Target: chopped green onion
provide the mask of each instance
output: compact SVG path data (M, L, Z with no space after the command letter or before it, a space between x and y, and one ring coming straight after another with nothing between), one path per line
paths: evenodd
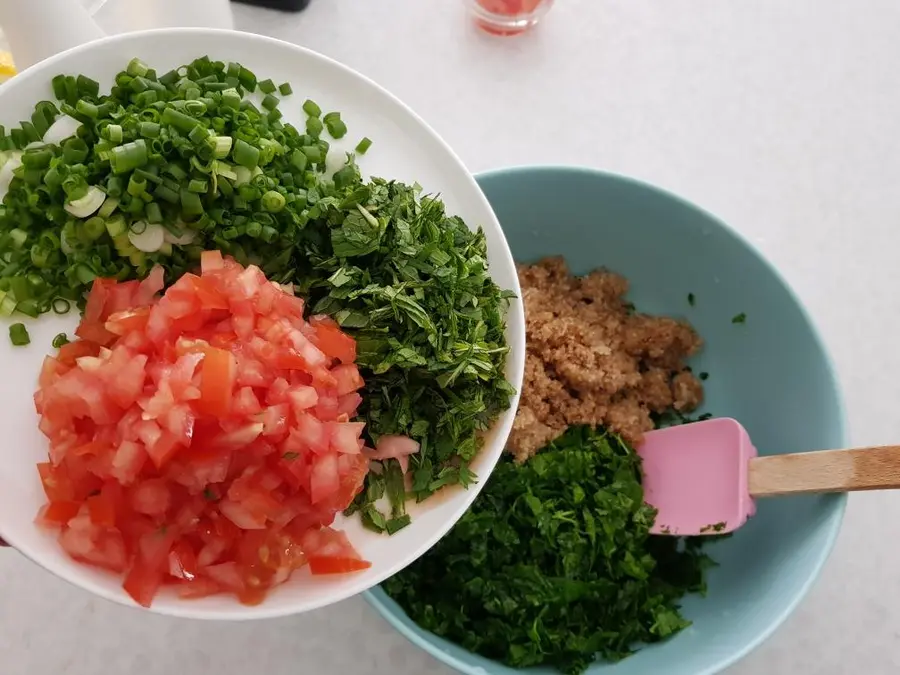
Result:
M85 221L83 225L83 230L87 239L90 241L96 240L106 232L106 223L103 218L96 216Z
M51 84L53 90L54 96L57 100L65 100L66 96L66 88L65 84L66 76L61 74L56 76L52 79Z
M122 178L115 176L110 176L107 180L106 191L109 196L116 198L121 196L124 190Z
M24 324L20 323L14 323L9 328L9 336L11 341L14 346L24 346L30 344L30 337Z
M203 213L204 209L200 198L198 194L187 189L181 189L180 196L182 211L186 216L197 216Z
M276 191L269 191L261 196L261 205L264 210L273 213L281 212L284 209L286 202L284 195Z
M44 169L48 167L53 156L52 151L45 149L36 149L27 151L22 155L21 160L23 166L29 169Z
M137 58L133 58L129 63L126 69L127 74L133 77L143 77L148 73L149 67Z
M123 130L121 126L117 124L109 124L105 129L106 138L113 143L117 144L122 142L123 138Z
M26 299L28 300L21 301L16 304L16 311L32 318L38 318L40 311L36 300L32 299Z
M161 210L158 204L154 202L149 202L146 207L145 212L147 222L152 223L162 223L163 219Z
M67 333L59 333L53 338L52 345L53 348L58 349L70 342L66 334ZM62 314L66 313L69 309L69 303L65 301L66 303L66 309L61 312L56 313ZM54 311L56 311L56 301L54 301ZM56 300L62 300L61 298Z
M213 152L213 157L220 159L227 157L231 151L233 140L231 136L210 136L207 141Z
M85 141L80 138L69 138L62 146L64 162L69 165L82 163L86 160L89 154L89 150Z
M188 133L188 137L190 141L196 145L206 142L209 137L209 132L201 126L196 126Z
M24 133L26 138L29 143L34 142L41 142L41 135L37 131L33 123L29 122L22 122L21 127Z
M149 87L149 81L140 76L137 76L131 80L129 84L129 88L135 93L141 93L146 91Z
M309 161L313 163L319 163L323 160L321 149L317 146L304 146L301 150L306 156Z
M83 96L97 97L99 93L99 82L96 81L84 75L77 75L76 82L78 92Z
M99 116L99 110L97 105L83 99L80 99L75 106L77 112L90 118L95 119Z
M302 107L304 111L308 116L313 117L319 117L321 114L321 109L313 100L307 99L304 103Z
M261 103L262 107L269 111L274 109L278 106L279 100L278 98L268 93L263 99Z
M127 190L128 194L135 196L139 196L147 191L147 181L135 173L132 173L129 179Z
M240 93L235 89L227 89L222 92L222 102L223 106L236 110L240 107L242 100Z
M111 277L122 281L144 278L153 264L165 264L167 279L195 268L203 249L219 247L244 264L260 259L273 278L290 282L290 260L299 231L309 222L323 219L327 209L348 203L341 191L360 180L356 166L346 167L332 176L324 174L329 145L321 136L326 126L331 133L340 117L330 113L323 121L321 109L311 100L302 107L311 120L305 130L283 122L279 98L293 94L290 84L263 79L238 64L225 64L203 57L159 76L141 60L133 58L106 93L95 80L85 76L57 76L51 82L55 100L38 102L24 122L7 131L0 127L0 152L23 150L15 159L21 163L0 206L0 314L18 311L31 317L52 310L64 312L72 301L81 307L95 277ZM61 123L46 145L24 148L39 141L57 121ZM248 97L258 89L261 93L256 106Z
M96 214L101 218L106 219L110 217L118 206L120 201L116 198L109 195Z
M340 113L334 112L325 115L323 119L325 126L333 139L341 139L347 132L347 127L340 117Z
M208 188L208 181L200 179L192 179L188 185L188 190L191 192L202 194L207 192Z
M258 221L252 221L247 224L246 229L246 234L253 238L257 238L261 235L263 227Z
M257 167L259 162L259 149L252 146L242 139L237 139L234 144L233 148L232 157L235 163L250 169Z
M16 302L14 298L10 294L6 294L0 302L0 315L5 316L11 316L16 308Z
M295 149L292 153L291 158L291 164L296 170L301 172L305 170L309 161L305 153L299 149Z
M162 183L162 179L158 175L158 167L154 165L150 165L144 168L135 169L134 174L149 182L156 184Z
M277 229L267 225L263 226L261 234L262 239L268 243L272 243L277 238L278 234Z
M24 148L28 141L23 130L19 128L14 128L10 130L10 137L16 149L20 149Z
M321 133L324 127L323 121L317 117L308 117L306 123L306 130L309 135L317 138Z
M188 133L192 130L201 125L196 119L177 110L171 107L167 107L163 112L161 116L161 122L174 128L183 133Z
M372 141L368 137L364 137L357 145L355 149L355 152L361 155L365 154L372 145Z
M249 93L253 93L257 87L257 79L255 74L251 71L243 67L240 67L239 75L237 76L240 83Z
M113 171L118 174L124 173L145 165L148 160L148 154L146 144L143 138L116 147L112 149L110 157L110 164Z
M106 220L106 226L109 237L114 238L123 234L127 231L127 225L124 217L120 215L117 215Z
M163 184L159 184L154 190L153 195L167 202L174 204L179 203L179 193Z
M181 181L187 178L188 174L180 165L175 163L171 163L166 167L167 168L163 171L173 177L177 181Z
M145 138L159 138L161 128L159 123L148 121L141 121L139 128L139 134Z

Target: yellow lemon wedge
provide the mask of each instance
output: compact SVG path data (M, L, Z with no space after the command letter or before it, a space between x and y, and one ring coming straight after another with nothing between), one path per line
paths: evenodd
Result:
M8 52L4 51L0 51L0 83L15 75L17 71L13 61L12 55Z

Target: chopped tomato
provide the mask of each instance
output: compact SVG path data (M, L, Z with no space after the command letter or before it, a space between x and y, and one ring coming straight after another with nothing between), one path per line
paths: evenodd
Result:
M371 566L368 561L362 560L343 532L336 531L329 527L316 528L309 529L301 538L300 544L305 554L312 574L331 574L344 573L363 570Z
M158 516L165 514L169 507L171 494L166 481L160 478L146 480L136 485L132 491L130 503L133 510L147 515Z
M36 522L45 526L56 527L66 524L73 518L78 515L81 506L78 502L72 501L56 501L44 505L39 512Z
M60 466L55 467L48 462L37 464L38 470L44 491L47 497L50 502L61 501L68 501L75 499L75 492L73 484L64 467Z
M245 587L244 581L242 577L237 562L230 561L207 567L204 571L210 578L221 586L236 593L241 593Z
M266 278L256 266L244 268L215 251L202 253L200 274L185 274L160 296L166 278L161 267L154 268L143 282L95 279L76 341L44 360L34 400L42 432L49 438L49 461L37 465L47 500L35 522L59 530L59 543L73 559L124 574L123 586L138 604L148 606L162 585L173 585L184 599L232 592L242 603L260 603L268 591L308 564L313 574L349 573L368 567L343 534L328 527L362 489L372 453L384 452L405 460L413 447L399 439L363 452L362 424L350 421L361 402L364 383L355 362L357 345L333 320L323 316L304 321L304 301Z
M88 497L87 502L91 522L96 525L106 527L115 527L116 523L116 512L118 505L113 495L110 490L103 490L98 494Z
M324 557L312 556L308 558L310 570L314 575L331 574L339 574L363 570L371 567L371 563L367 561L356 558L336 557Z
M354 339L341 331L338 325L329 319L321 319L315 322L317 344L318 348L328 356L336 359L345 364L350 364L356 360L356 343Z
M197 558L191 545L187 542L183 540L175 544L169 554L168 560L169 568L169 574L173 577L189 581L196 579L199 574Z
M132 565L123 583L123 589L139 604L146 607L150 606L163 581L163 571L152 568L147 562L138 559Z
M186 580L177 584L178 592L179 597L186 599L197 599L218 594L223 592L223 587L211 579L199 577L190 580Z
M201 366L200 381L200 397L198 406L202 412L211 416L220 417L228 414L231 402L236 369L234 357L231 353L222 349L210 347L206 352Z
M210 251L203 251L201 254L201 270L204 275L209 272L214 272L223 269L226 264L220 251L212 250Z
M123 584L124 588L138 604L149 607L153 598L161 585L165 574L168 568L168 559L177 534L163 526L157 531L148 533L141 537L135 558Z
M64 550L71 556L77 560L109 569L118 572L123 572L127 567L127 555L122 535L114 529L100 527L91 523L89 517L85 515L79 515L69 521L67 526L60 532L59 541Z
M116 335L121 336L136 330L143 330L146 326L149 319L149 308L142 307L131 310L126 310L112 314L107 320L104 325L105 330Z
M364 383L356 365L352 364L343 364L334 368L331 373L336 382L336 392L338 397L344 396L355 392L363 387Z
M84 341L74 341L66 344L60 347L57 359L60 363L70 366L74 366L77 359L83 356L97 356L100 351L100 345L92 342Z

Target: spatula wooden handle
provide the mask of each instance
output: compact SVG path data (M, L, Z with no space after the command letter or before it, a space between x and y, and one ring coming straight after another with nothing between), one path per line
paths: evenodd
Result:
M796 494L841 492L900 488L900 445L843 450L836 450L758 457L751 460L749 468L749 490L752 497L759 497Z

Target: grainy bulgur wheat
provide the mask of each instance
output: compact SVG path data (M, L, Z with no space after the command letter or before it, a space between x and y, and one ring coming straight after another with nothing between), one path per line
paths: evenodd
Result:
M631 445L639 444L644 433L654 428L650 415L672 409L685 413L694 410L702 400L703 386L685 365L685 359L697 352L703 342L687 322L635 313L624 298L629 285L623 277L601 269L583 277L570 276L563 258L547 258L536 264L518 266L526 317L526 364L521 400L507 448L522 462L564 432L569 426L582 424L601 425L618 434Z

